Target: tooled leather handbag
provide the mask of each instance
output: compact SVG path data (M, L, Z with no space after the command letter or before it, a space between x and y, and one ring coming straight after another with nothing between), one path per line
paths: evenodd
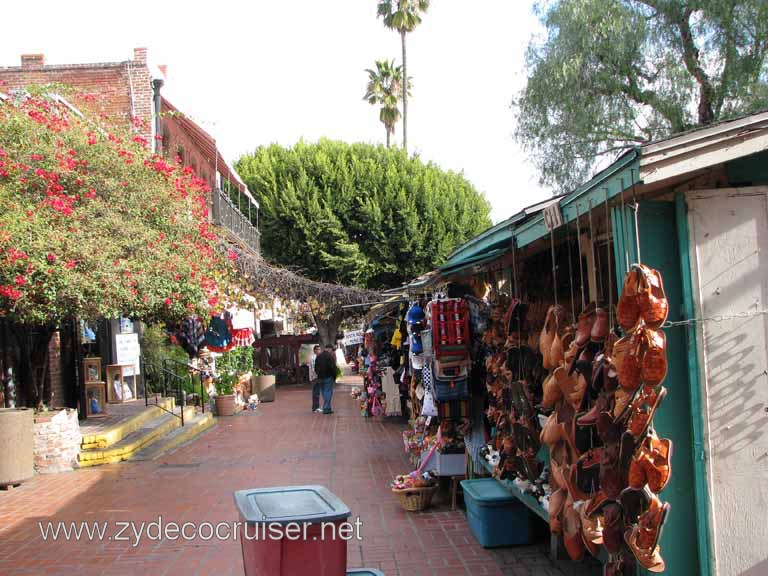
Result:
M628 331L638 322L640 315L640 309L637 298L639 278L639 272L635 269L631 269L626 274L622 290L617 307L617 320L623 331Z
M641 276L638 291L637 300L641 316L647 325L653 328L658 328L667 320L669 304L664 291L662 275L656 270L640 264Z
M645 350L642 356L642 370L641 374L642 380L646 385L657 385L661 383L667 375L666 335L662 330L645 329L644 336L643 346Z

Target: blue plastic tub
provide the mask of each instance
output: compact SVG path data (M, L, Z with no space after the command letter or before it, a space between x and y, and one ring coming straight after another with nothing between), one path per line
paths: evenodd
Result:
M463 489L469 527L475 537L482 546L487 548L530 544L531 538L531 520L529 510L505 489L493 478L478 479L461 481L461 485Z
M347 571L346 574L348 576L352 575L363 576L385 576L381 571L374 569L362 568L364 569L355 569Z

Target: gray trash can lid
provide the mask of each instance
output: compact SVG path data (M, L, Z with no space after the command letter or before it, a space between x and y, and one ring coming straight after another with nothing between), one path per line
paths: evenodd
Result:
M315 485L291 486L235 491L234 495L235 503L243 520L254 523L274 523L278 524L301 523L321 523L347 519L351 513L348 507L336 496L323 486Z

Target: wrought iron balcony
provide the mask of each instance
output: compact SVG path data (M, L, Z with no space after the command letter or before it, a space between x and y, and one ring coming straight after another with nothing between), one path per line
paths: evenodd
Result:
M242 243L260 255L260 233L257 227L253 226L248 216L241 213L240 211L225 192L217 188L212 191L212 210L214 223L222 227L233 235ZM253 210L257 210L257 207L249 205Z

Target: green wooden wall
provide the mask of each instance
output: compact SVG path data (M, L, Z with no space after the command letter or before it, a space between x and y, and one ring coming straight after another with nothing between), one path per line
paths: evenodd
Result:
M672 576L689 576L702 573L699 566L696 498L694 488L694 456L691 425L693 421L690 401L688 353L685 328L675 327L665 329L667 341L668 375L663 384L669 392L655 416L654 423L658 434L673 441L673 474L670 483L660 495L661 500L671 504L671 512L662 537L661 550L667 566L665 574ZM675 202L645 202L640 205L638 217L641 259L643 263L660 271L663 276L665 291L670 304L669 320L685 319L685 314ZM625 207L623 216L620 206L612 212L615 260L617 268L617 280L620 291L626 269L626 262L637 263L635 227L632 209Z

